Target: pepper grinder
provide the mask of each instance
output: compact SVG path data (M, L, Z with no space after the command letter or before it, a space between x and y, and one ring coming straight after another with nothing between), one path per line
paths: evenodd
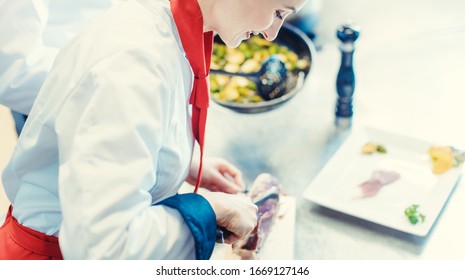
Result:
M337 29L337 36L341 43L340 48L342 56L341 57L341 64L337 75L336 86L338 97L336 107L336 126L340 128L350 128L352 124L353 108L353 97L355 86L355 76L353 62L354 44L358 37L360 32L358 27L350 24L346 24Z

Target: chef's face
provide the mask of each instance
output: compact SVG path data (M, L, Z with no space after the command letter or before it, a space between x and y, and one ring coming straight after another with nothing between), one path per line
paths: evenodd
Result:
M223 0L217 1L218 5L216 10L217 12L215 30L226 45L233 48L238 46L242 41L247 39L253 34L262 34L264 38L270 41L275 39L279 30L282 25L284 20L287 16L300 10L307 0Z

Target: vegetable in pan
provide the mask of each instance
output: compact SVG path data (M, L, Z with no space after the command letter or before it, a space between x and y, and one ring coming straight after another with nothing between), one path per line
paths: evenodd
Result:
M214 45L211 65L211 69L221 69L233 73L241 72L246 73L250 73L258 71L265 60L273 54L277 54L284 63L291 76L293 71L303 70L309 67L310 63L308 59L300 59L297 54L285 46L265 40L262 36L252 36L249 40L242 42L237 49L229 48L223 44L215 43ZM264 100L256 93L257 89L255 83L246 78L237 76L230 77L223 75L215 74L211 74L210 81L210 88L212 97L216 100L223 102L250 103L262 102Z

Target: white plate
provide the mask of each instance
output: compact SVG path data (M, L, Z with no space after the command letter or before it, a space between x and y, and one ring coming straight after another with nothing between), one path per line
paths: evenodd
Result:
M357 217L401 231L420 236L427 235L456 184L462 172L462 166L454 168L440 175L432 174L432 165L428 150L434 144L429 142L371 128L365 127L354 130L327 164L307 188L304 193L305 198L320 205ZM360 196L359 185L370 178L373 171L378 169L397 171L400 175L400 179L381 188L375 196L367 198L356 198ZM426 218L424 222L414 225L410 223L404 213L405 208L413 204L420 204L419 212L425 213ZM361 147L368 142L373 142L384 145L387 150L386 154L377 153L369 155L361 154Z

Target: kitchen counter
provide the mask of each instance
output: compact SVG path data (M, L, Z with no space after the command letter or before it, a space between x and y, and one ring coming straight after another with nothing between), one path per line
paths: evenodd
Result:
M340 62L339 44L335 35L337 27L349 19L360 26L361 34L356 44L354 63L356 75L356 86L354 98L354 126L368 125L384 130L448 145L465 146L465 132L463 128L463 115L465 100L463 85L465 69L465 2L459 0L431 1L403 1L399 0L387 1L352 0L346 1L326 0L323 4L315 42L321 47L316 55L310 75L301 92L292 100L274 111L253 115L245 115L233 112L212 103L210 108L206 139L206 154L224 157L242 169L246 181L249 185L259 173L268 172L279 178L289 194L297 198L294 259L465 259L465 226L462 221L465 210L465 182L459 181L429 234L425 238L404 233L319 206L303 198L303 192L352 131L335 128L334 113L337 95L335 81Z

